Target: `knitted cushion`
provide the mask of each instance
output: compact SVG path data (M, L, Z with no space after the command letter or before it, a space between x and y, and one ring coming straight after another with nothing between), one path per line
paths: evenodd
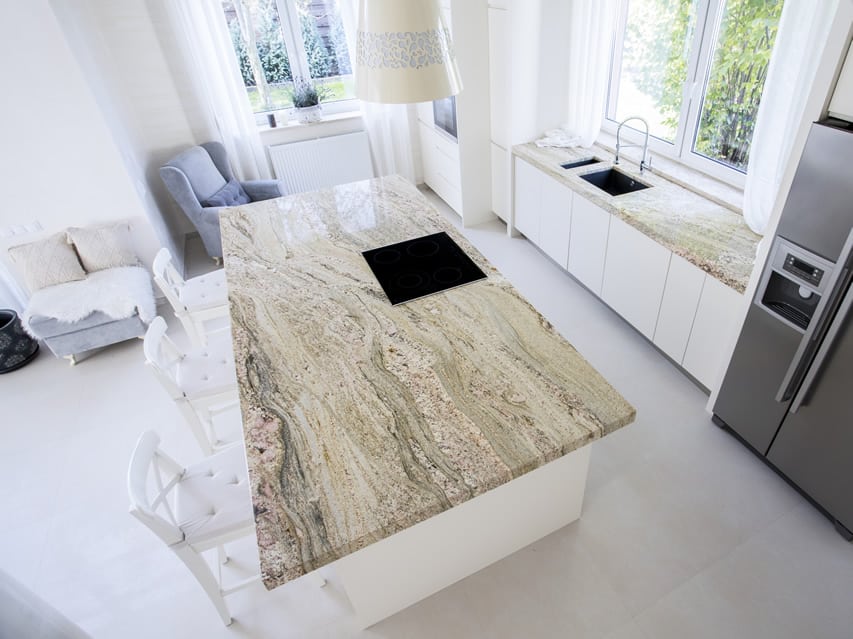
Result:
M87 273L116 267L135 266L139 265L139 260L133 248L130 225L124 222L115 224L93 228L68 228L68 235L70 242L74 244L83 266Z
M74 248L67 243L65 233L58 233L39 241L8 248L8 254L23 278L31 293L46 287L73 281L85 279L86 274L81 265Z
M213 207L234 206L249 203L250 199L240 184L237 180L232 179L218 191L206 199L202 204L206 207Z

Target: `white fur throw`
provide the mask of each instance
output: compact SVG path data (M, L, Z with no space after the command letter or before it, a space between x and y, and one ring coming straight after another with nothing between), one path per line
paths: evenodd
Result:
M81 320L94 312L99 311L116 320L128 318L138 311L141 320L149 324L157 314L150 276L145 268L139 267L117 267L87 274L85 279L51 286L37 291L32 295L23 316L23 324L28 330L30 319L36 316L49 317L64 322L72 323Z

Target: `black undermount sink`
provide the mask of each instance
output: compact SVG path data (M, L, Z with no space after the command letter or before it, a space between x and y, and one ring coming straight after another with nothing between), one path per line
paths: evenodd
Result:
M600 189L612 196L617 196L645 189L650 187L615 169L610 168L604 170L582 175L580 177Z
M598 158L592 157L562 164L560 166L565 169L570 169L589 165L598 163L603 161Z

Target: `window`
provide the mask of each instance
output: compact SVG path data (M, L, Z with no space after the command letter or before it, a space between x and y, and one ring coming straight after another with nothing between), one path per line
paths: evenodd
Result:
M743 184L755 121L784 0L621 0L615 33L605 120L609 131L627 117L637 115L647 120L652 138L650 145L655 151L677 158L685 163L735 184Z
M261 113L292 107L290 92L294 79L311 79L316 84L326 86L326 96L323 101L325 111L346 110L349 106L345 101L355 98L353 75L342 22L337 0L227 0L222 3L242 77L254 112Z

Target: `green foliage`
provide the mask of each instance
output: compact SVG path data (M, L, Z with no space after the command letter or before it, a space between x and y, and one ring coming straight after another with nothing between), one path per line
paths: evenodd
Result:
M721 31L720 43L716 51L703 107L696 143L696 151L713 158L717 158L745 171L760 100L767 74L770 57L778 28L778 22L782 7L782 0L729 0Z
M233 47L237 55L240 72L244 83L247 87L255 86L255 81L250 64L245 42L241 35L238 21L234 19L228 21L228 25Z
M335 75L347 75L352 73L352 70L343 23L339 11L330 17L330 37L333 50L333 55L336 68Z
M687 63L696 20L693 0L654 0L630 4L630 13L625 42L625 67L636 81L637 87L646 94L655 98L663 118L663 124L671 129L671 137L674 138L681 109L681 89L687 73Z
M318 32L315 20L312 16L304 14L300 14L300 24L306 55L309 65L311 77L316 78L323 78L333 75L333 68L332 59L326 46Z
M296 78L289 92L290 97L294 107L299 108L309 107L318 105L324 99L329 96L329 90L323 85L316 85L312 82L301 78Z
M781 12L783 0L727 0L704 100L695 147L697 152L740 169L745 169L758 108ZM664 118L663 123L671 128L674 136L682 106L683 87L687 74L687 64L696 21L695 8L696 0L646 0L642 2L630 2L631 12L625 40L624 69L630 73L639 90L652 97Z
M256 25L257 33L257 48L265 79L270 84L281 84L292 80L292 75L288 57L284 45L278 15L273 9L273 0L267 0L261 5L265 4L270 8L260 11L260 23Z

